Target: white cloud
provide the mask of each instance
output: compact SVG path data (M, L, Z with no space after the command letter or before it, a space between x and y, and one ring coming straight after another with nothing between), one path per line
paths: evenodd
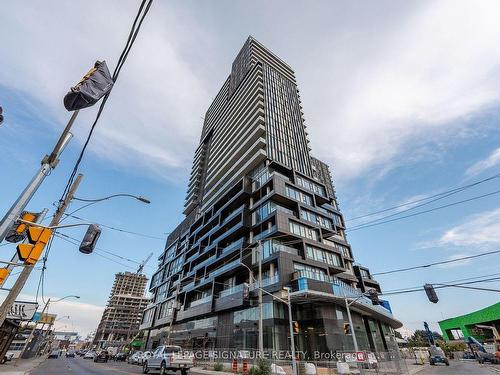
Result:
M428 156L425 144L450 140L450 131L456 137L466 137L463 121L498 102L500 81L500 50L496 47L500 36L500 2L493 0L483 2L446 0L438 2L403 3L396 6L391 2L376 4L375 11L367 5L364 9L344 3L320 2L305 10L301 2L263 3L265 8L230 2L215 2L205 5L190 1L155 2L117 83L91 145L91 150L103 158L125 166L132 161L142 170L147 170L177 179L180 173L185 177L201 127L203 114L222 83L239 48L248 34L253 34L296 69L315 154L333 164L340 181L368 172L387 171L396 165ZM31 94L45 106L44 112L59 128L68 117L60 105L65 92L98 59L106 58L112 68L123 45L131 19L137 8L136 1L106 2L12 2L0 12L0 42L3 51L0 78L2 85ZM78 139L82 139L93 117L93 110L85 110L75 128ZM87 13L92 8L92 17L78 16ZM292 27L299 18L301 27ZM287 17L275 17L287 11Z
M117 82L96 130L90 149L102 157L120 164L129 164L132 160L137 167L144 167L158 174L171 175L171 171L188 164L191 160L191 153L208 97L203 84L175 44L183 41L183 35L176 32L180 21L170 22L173 18L165 4L158 2L153 5ZM58 129L69 117L62 105L62 99L67 91L92 65L96 59L106 59L111 72L125 42L128 31L138 6L136 1L115 3L103 2L78 2L62 4L56 1L43 2L13 3L7 9L3 9L0 16L2 50L10 52L3 55L0 82L8 88L20 90L31 95L45 106L46 117L52 118ZM85 136L94 117L96 108L82 111L73 128L80 141ZM92 8L92 16L79 16L87 13Z
M332 75L325 70L319 73L325 77L322 89L314 99L324 107L310 116L312 125L322 124L323 132L311 130L313 145L320 154L333 162L337 175L344 177L354 177L363 172L370 172L374 166L398 165L413 157L415 143L428 142L445 137L449 143L457 135L465 120L479 111L497 103L500 95L498 88L500 83L500 51L496 46L496 41L500 39L500 3L496 1L478 2L449 0L445 1L420 3L409 16L399 21L385 19L388 24L381 33L375 31L371 41L375 46L366 46L370 39L363 34L365 40L347 39L350 49L343 45L326 48L331 53L332 69L343 68L346 78L340 82L329 79ZM338 66L337 60L353 62L347 69ZM454 131L451 138L449 131Z
M465 175L468 177L473 177L487 170L500 165L500 147L496 149L485 159L477 162L467 169Z
M54 324L55 330L76 331L83 337L97 328L103 313L105 307L86 303L78 302L74 300L67 299L54 303L50 304L48 312L51 314L57 314L57 319L62 318ZM28 295L20 295L19 300L34 301L36 296ZM45 297L55 300L61 297ZM38 311L42 310L43 306L40 304ZM71 318L63 318L65 316L69 316Z
M449 229L444 233L440 237L436 242L437 245L444 246L449 246L466 247L472 251L479 248L489 248L500 245L500 208L467 217L461 224Z

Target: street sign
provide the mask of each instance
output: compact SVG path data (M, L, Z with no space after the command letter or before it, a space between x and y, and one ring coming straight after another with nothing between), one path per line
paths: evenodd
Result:
M39 305L35 302L15 301L7 315L7 319L20 320L26 321L27 320L32 320L33 317Z
M40 324L44 324L53 325L57 316L57 314L50 314L44 313L39 317L38 321Z

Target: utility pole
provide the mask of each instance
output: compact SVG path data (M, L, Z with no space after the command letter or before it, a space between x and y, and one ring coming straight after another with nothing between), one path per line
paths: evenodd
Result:
M5 300L0 307L0 326L2 325L6 318L8 312L24 286L29 277L35 265L26 265L17 279ZM65 211L69 205L72 198L80 183L83 176L82 174L78 174L66 196L62 202L60 202L49 226L53 227L57 226Z
M293 327L292 309L291 306L291 288L287 288L287 301L288 301L287 305L288 309L289 321L290 341L292 358L292 363L293 375L298 375L297 368L296 357Z
M35 331L38 324L38 322L35 322L35 325L31 331L22 350L20 354L20 358L22 358L29 344L33 337ZM43 320L43 315L48 308L50 301L50 297L45 304L43 310L42 308L41 317ZM42 331L45 324L44 322L42 326Z
M258 292L259 314L259 323L258 327L259 333L259 348L260 356L263 356L264 349L263 336L263 304L262 281L262 259L263 255L262 252L262 243L259 239L257 248L258 264L258 279L259 287Z
M354 348L355 352L358 352L359 350L357 341L354 327L350 310L350 305L349 301L347 297L344 292L344 296L345 302L348 318L349 323L353 340ZM364 374L364 370L362 365L361 367L359 367L360 373L360 374ZM351 302L354 302L358 299L355 300ZM357 363L358 366L360 365Z
M60 154L72 137L70 130L77 116L79 111L75 111L72 115L50 155L45 155L41 162L41 167L27 186L5 215L0 222L0 242L2 242L5 238L10 229L19 217L43 181L50 173L50 171L56 167L58 163Z

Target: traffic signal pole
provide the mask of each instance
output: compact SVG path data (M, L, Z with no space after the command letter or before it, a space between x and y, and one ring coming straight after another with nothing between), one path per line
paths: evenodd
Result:
M292 361L292 365L293 375L298 375L296 358L294 333L293 328L293 324L291 298L291 290L289 287L287 290L287 303L289 319L290 342L291 347Z
M21 273L15 282L12 288L0 307L0 326L2 326L11 307L21 291L29 277L35 265L25 265ZM78 174L66 196L63 201L59 203L58 207L53 217L49 226L52 227L56 227L59 223L72 198L80 183L83 176L82 174Z
M70 130L78 114L78 111L74 111L65 128L58 140L51 154L44 157L41 162L41 166L39 170L18 198L7 212L0 222L0 242L2 242L11 228L24 210L27 205L45 178L57 165L59 156L72 137Z

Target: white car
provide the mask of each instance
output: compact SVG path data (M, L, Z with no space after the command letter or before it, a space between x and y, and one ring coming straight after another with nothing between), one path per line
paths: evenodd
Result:
M127 362L130 364L141 364L141 358L143 353L140 351L138 351L134 353L127 358Z
M97 353L95 351L91 350L89 350L84 356L83 358L86 359L92 359L92 360L96 357Z
M177 346L166 345L157 347L153 354L143 365L143 374L146 374L150 371L157 371L159 370L162 375L167 373L167 370L175 372L180 371L181 375L187 375L189 370L194 366L194 356L192 352L184 352L181 347Z

